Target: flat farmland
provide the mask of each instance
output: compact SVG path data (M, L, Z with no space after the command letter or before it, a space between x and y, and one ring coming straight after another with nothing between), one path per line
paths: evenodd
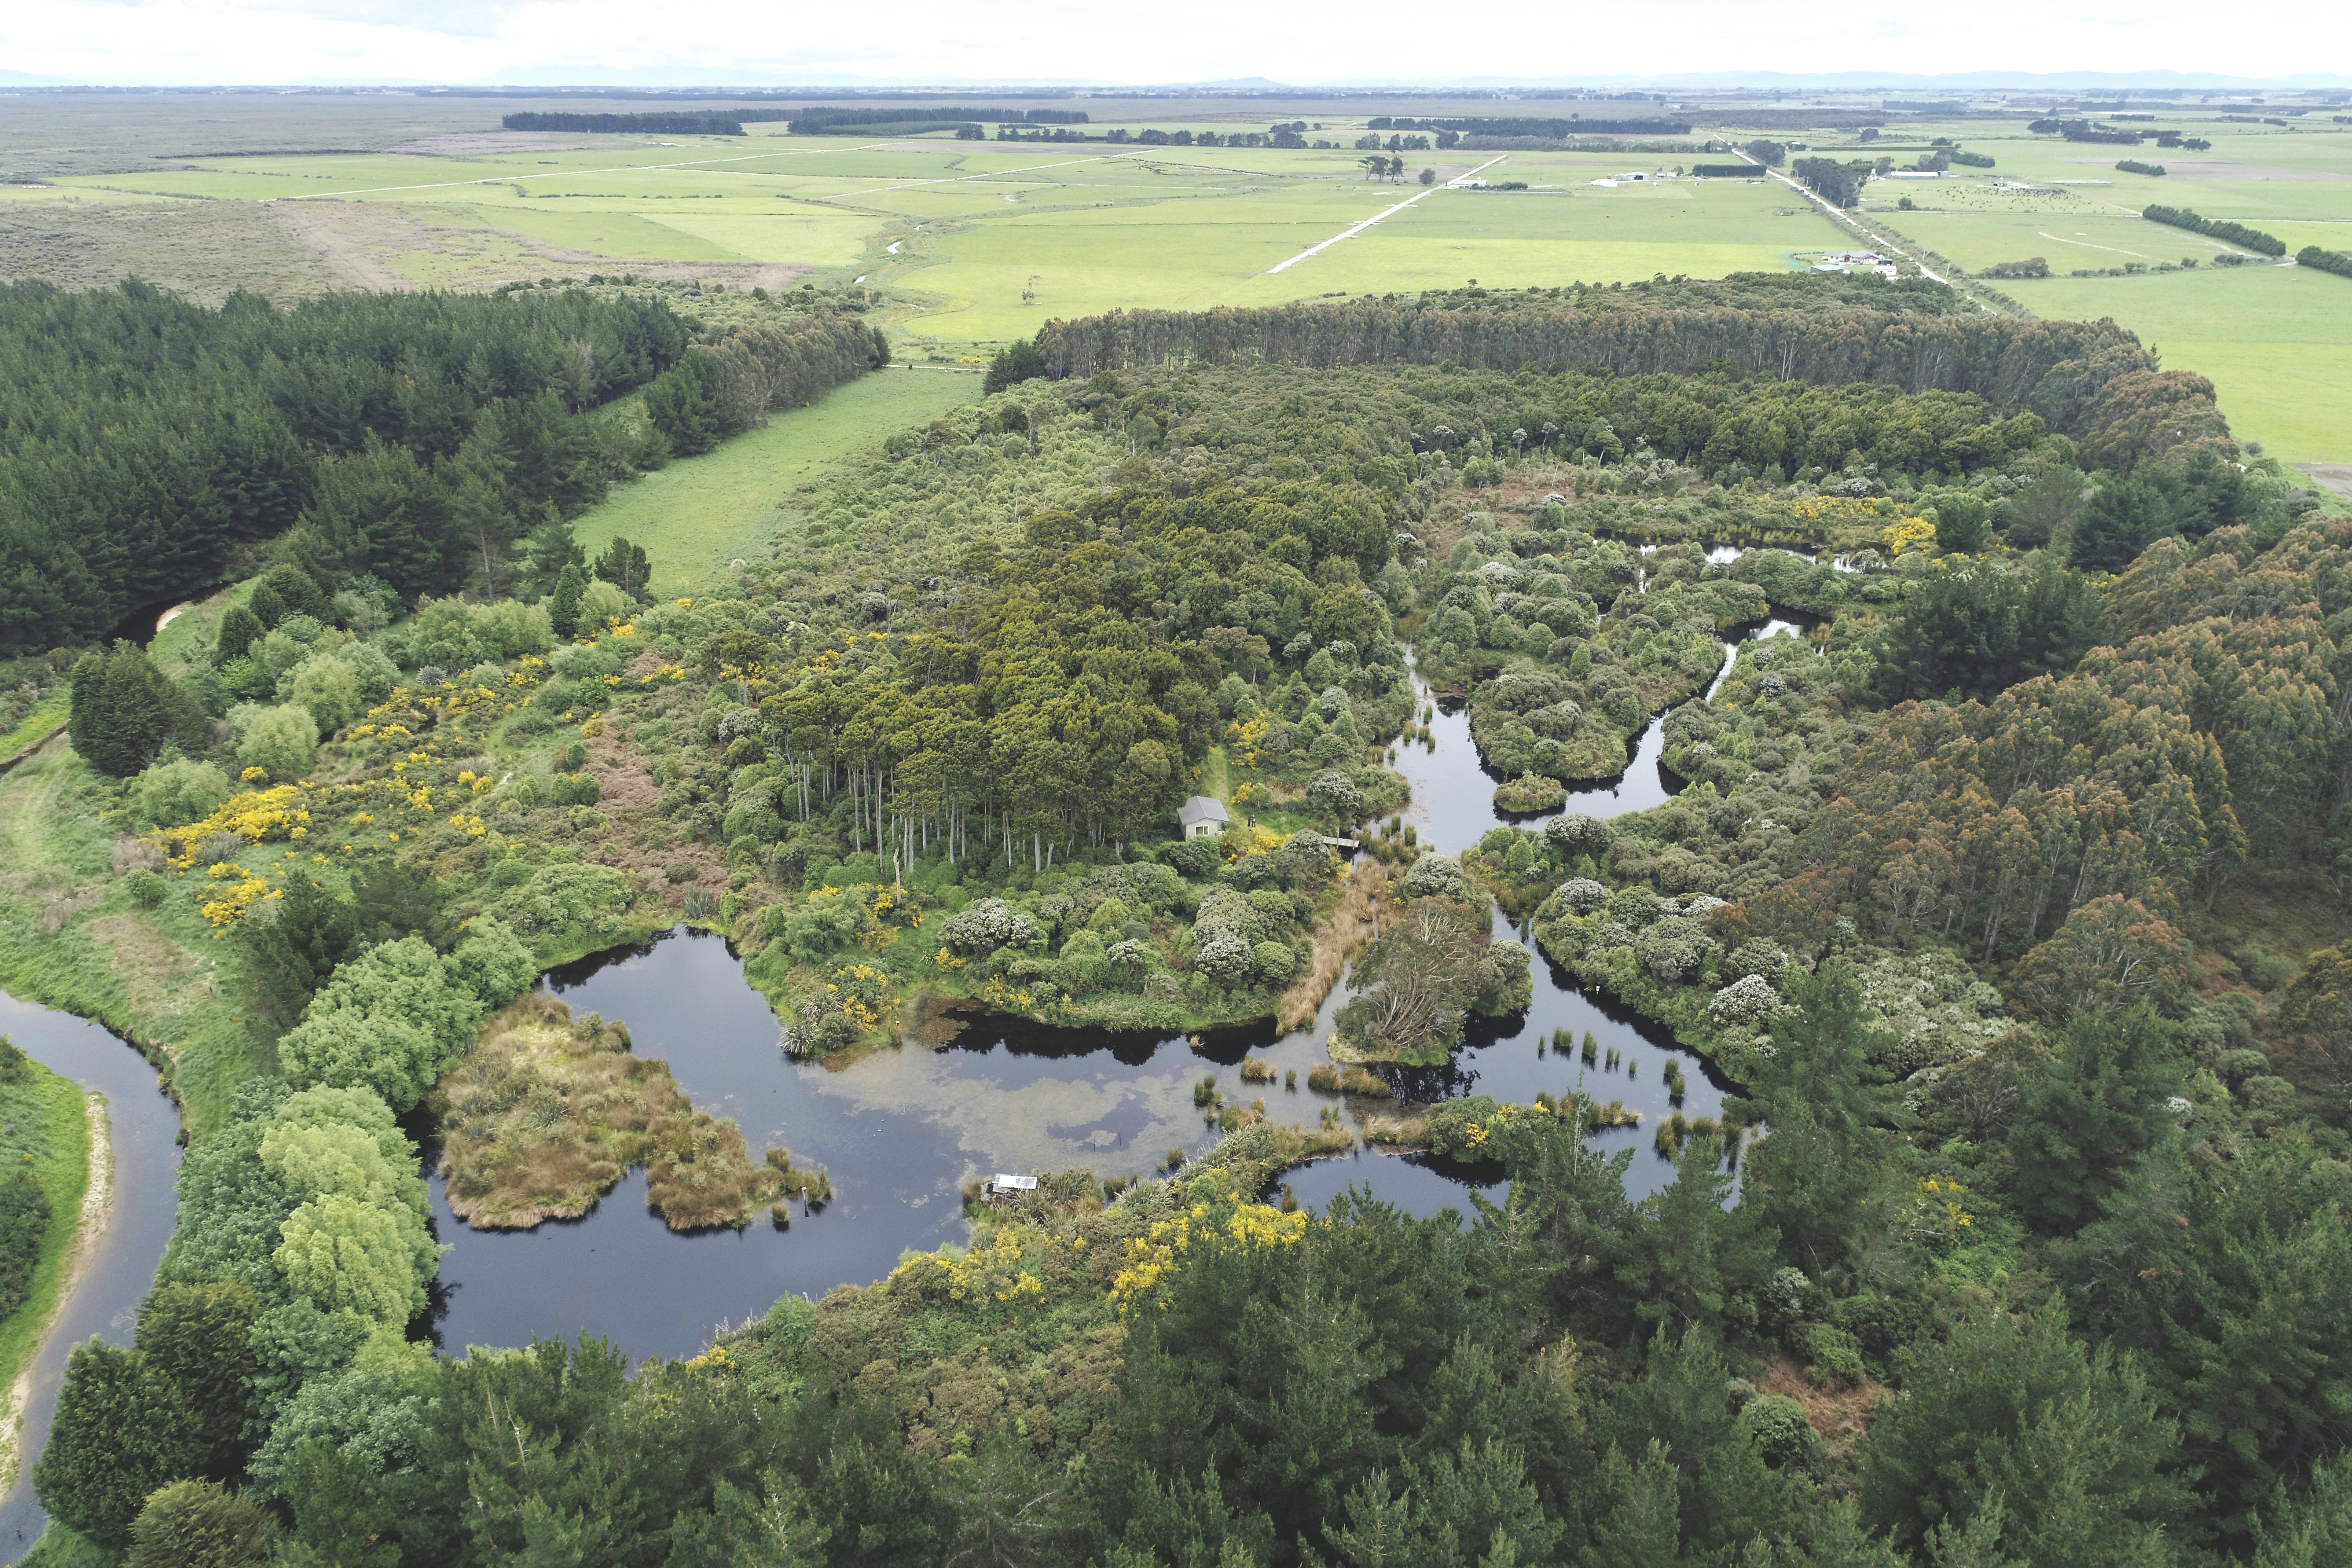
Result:
M2240 440L2259 439L2272 454L2290 462L2341 462L2352 446L2352 280L2298 268L2265 266L2115 279L2061 279L2001 285L2038 315L2091 320L2111 316L2159 350L2166 368L2194 370L2213 379L2221 405Z
M62 174L8 199L267 213L266 231L314 253L312 267L268 269L280 296L322 286L471 288L593 268L749 284L864 285L888 297L887 317L910 345L954 360L1029 332L1048 317L1143 305L1173 309L1454 285L1472 277L1500 285L1790 267L1798 253L1837 242L1836 231L1771 186L1685 181L1606 192L1589 184L1601 175L1672 165L1675 154L1407 153L1402 181L1367 180L1353 145L1360 121L1317 126L1337 146L1308 150L801 137L759 123L744 137L581 136L448 131L371 151L238 150L238 155L151 158L128 170ZM1359 236L1276 273L1278 265L1418 195L1423 167L1443 182L1490 163L1486 178L1526 180L1529 193L1434 192ZM188 291L217 297L238 280L214 248L173 274ZM1176 118L1146 124L1263 129L1256 112L1241 121Z
M1799 264L1799 256L1841 243L1841 234L1827 219L1780 186L1734 181L1684 179L1659 184L1597 190L1582 184L1524 192L1442 191L1367 231L1298 264L1276 279L1253 279L1234 301L1257 303L1314 290L1271 288L1292 279L1361 292L1459 287L1469 280L1504 288L1644 279L1657 273L1713 277L1741 270L1783 270ZM1488 171L1488 176L1537 181L1585 171L1541 167L1539 153Z
M2187 111L2155 122L2213 142L2208 151L2089 144L1958 124L1938 128L1997 161L1995 169L1933 181L1874 181L1865 190L1868 216L1973 271L2039 255L2055 275L2045 280L2002 280L1998 286L2036 315L2088 320L2109 316L2159 349L2168 366L2211 376L2236 434L2292 462L2341 462L2352 456L2352 280L2258 257L2239 267L2215 266L2216 258L2241 247L2140 217L2140 209L2156 203L2242 223L2278 237L2292 254L2305 245L2352 250L2352 132L2331 126L2247 126ZM2127 174L2113 166L2127 156L2166 167L2163 177ZM1822 149L1839 157L1882 155L1879 148ZM2033 182L2031 189L1996 189L1994 179ZM1899 168L1916 150L1887 148ZM2128 268L2141 275L2084 277Z
M485 289L513 279L618 272L736 287L864 286L904 357L964 362L1060 318L1128 308L1193 309L1481 284L1502 288L1790 268L1851 237L1781 184L1683 179L1603 188L1595 180L1722 154L1537 151L1405 153L1402 181L1365 179L1356 119L1292 109L1329 148L1290 149L787 135L782 124L752 123L746 137L514 133L496 130L499 100L415 104L309 100L310 121L282 101L240 106L190 100L175 122L158 103L124 104L119 126L96 103L61 100L57 125L30 121L0 104L0 153L32 177L0 190L0 273L88 288L131 269L202 299L249 285L285 300L329 287ZM1869 144L1843 133L1816 133L1811 152L1912 162L1939 134L1996 158L1996 169L1940 180L1872 182L1867 214L1971 272L2039 255L2059 277L2002 287L2036 314L2114 318L2163 349L2168 363L2214 376L2241 434L2295 460L2346 460L2352 395L2340 364L2352 332L2352 282L2271 264L2216 268L2222 242L2145 221L2137 209L2158 201L2263 227L2289 245L2352 249L2352 131L2301 121L2292 128L2240 124L2187 107L2159 121L2214 142L2202 152L2065 142L2008 121L1910 122ZM1261 131L1282 109L1225 102L1156 107L1144 115L1100 105L1089 129ZM1476 193L1442 185L1480 167L1489 182L1525 181L1528 191ZM2161 179L2119 174L2114 163L2136 153L2171 170Z
M1408 156L1405 183L1365 180L1353 153L1286 155L1314 160L1308 174L1279 173L1280 153L1154 149L1120 171L1076 170L1051 189L1022 193L1004 216L933 229L906 244L885 276L895 285L943 300L908 323L910 331L945 342L987 343L1024 335L1044 319L1137 306L1185 309L1265 303L1338 292L1401 292L1479 281L1503 287L1783 268L1840 239L1835 227L1781 187L1735 181L1681 180L1608 190L1591 186L1591 179L1664 162L1655 155L1431 153ZM1528 182L1528 192L1428 190L1412 179L1424 166L1448 180L1492 161L1483 178ZM1418 195L1409 207L1276 273L1272 268ZM1021 302L1030 278L1038 279L1036 305Z

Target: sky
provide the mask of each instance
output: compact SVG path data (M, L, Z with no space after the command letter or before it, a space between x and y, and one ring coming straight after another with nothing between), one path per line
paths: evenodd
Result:
M2315 67L2311 40L2344 35L2340 0L2263 0L2220 17L2208 0L1981 0L1964 7L1764 5L1688 0L1667 5L1504 0L1459 11L1387 0L1189 0L1166 7L898 0L876 7L751 0L9 0L0 7L0 68L37 77L112 83L270 83L311 80L614 81L806 82L853 77L887 80L1178 82L1258 77L1298 84L1486 77L1587 79L1722 71L1944 73L1996 70L2196 71L2271 79Z

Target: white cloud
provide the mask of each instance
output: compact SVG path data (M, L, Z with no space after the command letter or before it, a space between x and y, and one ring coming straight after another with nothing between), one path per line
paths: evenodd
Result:
M598 0L15 0L0 30L0 57L24 72L102 80L262 82L365 75L457 82L527 68L577 67L583 80L612 70L680 70L712 79L783 79L836 72L891 79L1192 80L1256 76L1302 82L1441 77L1594 77L1714 71L2189 70L2270 76L2302 57L2295 41L2332 36L2338 14L2317 0L2283 0L2217 27L2210 7L2167 0L2129 9L2107 4L2057 8L2007 0L1926 14L1901 7L1777 7L1696 0L1667 9L1510 0L1456 15L1390 0L1269 5L1259 0L1197 0L1161 9L1053 4L1015 9L943 0L900 0L886 9L739 0L666 6Z

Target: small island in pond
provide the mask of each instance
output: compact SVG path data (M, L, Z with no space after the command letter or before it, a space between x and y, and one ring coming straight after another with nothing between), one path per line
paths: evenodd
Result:
M648 1204L676 1231L744 1225L757 1205L814 1193L825 1184L822 1173L795 1172L782 1149L755 1163L735 1122L695 1110L662 1060L634 1056L627 1026L589 1014L574 1020L564 1002L536 991L514 1002L486 1025L477 1048L444 1080L437 1093L445 1137L439 1167L453 1213L478 1229L528 1228L544 1220L579 1218L635 1164L648 1168Z

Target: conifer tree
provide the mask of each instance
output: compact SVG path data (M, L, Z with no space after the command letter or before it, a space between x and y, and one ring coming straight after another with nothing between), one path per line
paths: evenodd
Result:
M2121 1184L2134 1161L2172 1135L2179 1121L2167 1104L2182 1078L2164 1025L2145 1006L2119 1019L2084 1016L2065 1027L2056 1058L2022 1085L2022 1105L2008 1142L2016 1166L2015 1202L2026 1219L2053 1235L2070 1233L2096 1217L2103 1200Z
M307 877L290 876L272 918L240 921L236 931L256 991L258 1012L280 1027L290 1026L310 999L357 942L353 908L324 891Z
M677 456L696 456L715 447L722 435L719 400L719 362L709 353L693 353L646 388L644 400L647 416L670 450Z
M129 777L143 770L165 744L180 739L194 740L202 728L202 714L191 700L153 667L144 652L128 642L119 642L112 652L87 654L76 666L71 679L68 733L75 751L94 768L113 777Z
M572 526L553 502L547 503L541 520L523 537L519 547L523 564L517 591L529 596L551 593L565 566L578 567L583 585L589 579L589 559L574 537Z
M331 619L332 612L329 598L310 573L292 563L281 563L269 569L263 580L275 593L286 608L286 613L309 616L322 622Z
M263 1306L255 1290L241 1281L170 1281L158 1286L140 1311L138 1336L139 1354L170 1390L171 1403L189 1425L192 1459L198 1472L214 1480L231 1480L242 1472L248 1450L244 1439L249 1395L247 1383L259 1370L247 1339Z
M131 1524L150 1494L167 1481L193 1473L198 1457L168 1388L139 1351L119 1349L95 1339L74 1349L69 1357L52 1428L34 1472L35 1491L50 1515L101 1545L119 1550L129 1544Z
M224 615L213 659L216 667L246 655L253 645L261 641L267 630L258 616L245 604L230 606Z
M586 585L579 567L567 562L562 569L551 595L549 608L551 626L558 637L570 637L576 634L579 622L581 599Z
M184 1480L162 1488L149 1499L131 1525L131 1542L126 1560L131 1568L245 1568L264 1562L276 1530L276 1518L262 1506L209 1480Z
M651 567L647 553L624 538L616 535L604 553L597 559L594 570L597 578L613 584L633 597L643 598L649 582Z
M257 585L247 601L249 611L265 629L274 628L290 612L274 585L266 578Z

